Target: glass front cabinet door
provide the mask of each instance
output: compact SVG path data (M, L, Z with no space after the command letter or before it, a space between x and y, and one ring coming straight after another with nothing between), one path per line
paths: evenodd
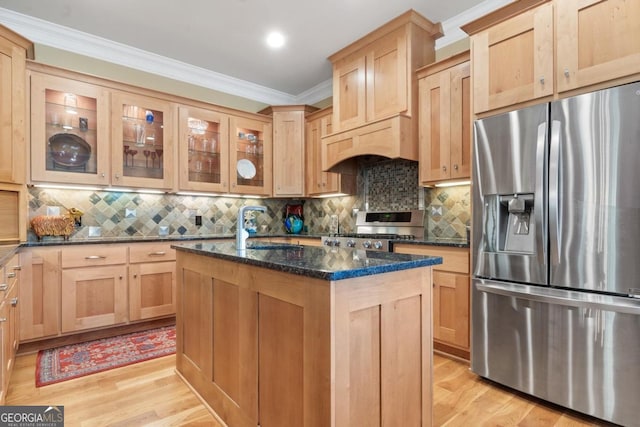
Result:
M230 173L231 185L230 192L238 194L249 194L269 196L272 192L272 123L253 119L233 116L230 119Z
M179 110L179 181L180 189L211 192L229 192L229 159L228 116L214 111L193 107L181 106Z
M173 189L174 178L173 171L173 135L172 131L173 111L171 103L142 95L120 92L115 92L112 97L112 185L165 189Z
M53 182L77 184L109 185L109 143L108 139L109 123L108 93L105 88L64 78L33 72L31 76L31 180L35 182Z

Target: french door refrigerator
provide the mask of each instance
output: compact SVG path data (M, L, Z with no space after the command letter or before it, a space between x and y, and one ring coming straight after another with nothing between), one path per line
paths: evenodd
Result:
M596 417L627 426L640 426L640 235L640 81L487 118L474 122L472 331L471 368L477 374L529 394Z

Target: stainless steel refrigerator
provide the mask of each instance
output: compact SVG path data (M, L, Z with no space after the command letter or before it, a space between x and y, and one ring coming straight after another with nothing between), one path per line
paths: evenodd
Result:
M474 124L472 329L471 368L477 374L521 391L599 418L627 426L640 426L640 82L638 82L478 120Z

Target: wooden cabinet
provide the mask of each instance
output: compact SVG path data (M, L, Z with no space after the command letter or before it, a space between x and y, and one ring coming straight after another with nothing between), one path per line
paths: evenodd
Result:
M109 185L110 179L111 153L109 147L109 93L105 88L71 79L31 71L30 75L31 91L31 182L52 182L78 184Z
M127 293L127 246L115 245L95 245L87 246L83 245L71 248L63 248L61 256L61 289L62 293L61 308L61 332L65 333L88 329L115 325L127 322L128 318Z
M471 60L473 64L473 91L474 112L479 113L551 95L554 91L553 81L554 77L553 16L553 3L546 3L526 11L471 36Z
M230 164L230 192L236 194L247 194L268 196L272 194L272 125L270 119L263 121L246 117L231 115L230 120Z
M175 315L176 282L175 263L175 250L167 243L139 243L130 247L129 254L129 320L133 321Z
M306 171L305 176L306 194L309 196L320 196L334 194L355 194L356 190L357 176L353 173L345 173L343 174L323 171L322 166L322 142L321 138L332 132L332 117L333 119L332 107L306 115L305 133L306 155Z
M586 91L607 87L637 79L634 75L640 74L640 43L638 35L640 31L640 6L637 2L621 0L533 0L526 2L514 2L462 27L471 36L474 112L481 113L554 95L558 97L565 92L580 89Z
M305 114L316 110L316 108L304 105L295 105L291 106L272 106L260 112L273 116L273 158L278 167L273 167L273 195L277 197L301 197L305 195L305 150Z
M10 375L14 365L16 352L18 347L19 327L19 301L18 292L20 279L21 267L19 255L15 255L2 267L0 267L0 381L0 404L4 404L5 399L8 388Z
M433 336L435 349L450 353L468 360L470 355L470 272L469 249L465 248L408 244L394 244L393 252L443 257L443 264L434 267L433 276Z
M219 112L190 106L179 106L179 189L184 190L190 190L210 192L229 192L229 139L228 116Z
M128 186L148 188L169 189L174 188L174 118L175 114L174 108L170 102L160 99L134 93L120 92L113 92L112 97L111 119L112 127L112 184L116 186Z
M431 425L431 387L432 355L430 317L431 303L431 268L422 268L349 279L333 282L179 251L177 257L178 291L176 368L190 385L228 426L268 426Z
M434 61L434 40L441 35L440 24L434 24L413 11L409 11L331 56L333 67L333 133L323 139L322 169L326 170L336 167L340 163L355 156L371 154L394 158L418 159L417 138L417 120L412 122L412 117L417 116L417 83L414 70Z
M470 74L469 53L466 52L433 65L428 66L418 71L420 110L419 130L420 152L419 168L421 184L429 184L452 179L470 179L471 123L472 125L470 98Z
M61 294L60 281L61 277L60 260L60 250L57 246L49 248L29 248L21 249L22 264L22 276L19 293L21 302L20 315L20 341L27 341L54 336L60 334Z
M554 3L556 8L556 77L557 91L561 92L640 73L640 2L620 0L558 0Z
M33 59L33 44L5 27L0 26L0 182L13 183L25 183L25 175L27 148L26 138L27 132L27 107L26 58Z

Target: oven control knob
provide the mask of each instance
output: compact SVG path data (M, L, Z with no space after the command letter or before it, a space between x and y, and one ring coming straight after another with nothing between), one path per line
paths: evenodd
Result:
M324 242L324 245L327 246L332 246L332 241L330 239L326 239Z
M346 246L352 248L353 248L357 245L356 244L355 240L351 239L350 239L346 242Z
M367 240L362 243L363 247L368 249L372 247L371 241Z
M382 249L383 244L382 243L381 241L376 241L374 244L374 248L377 249Z
M333 246L335 247L339 247L340 245L340 241L338 239L334 239L333 242Z

